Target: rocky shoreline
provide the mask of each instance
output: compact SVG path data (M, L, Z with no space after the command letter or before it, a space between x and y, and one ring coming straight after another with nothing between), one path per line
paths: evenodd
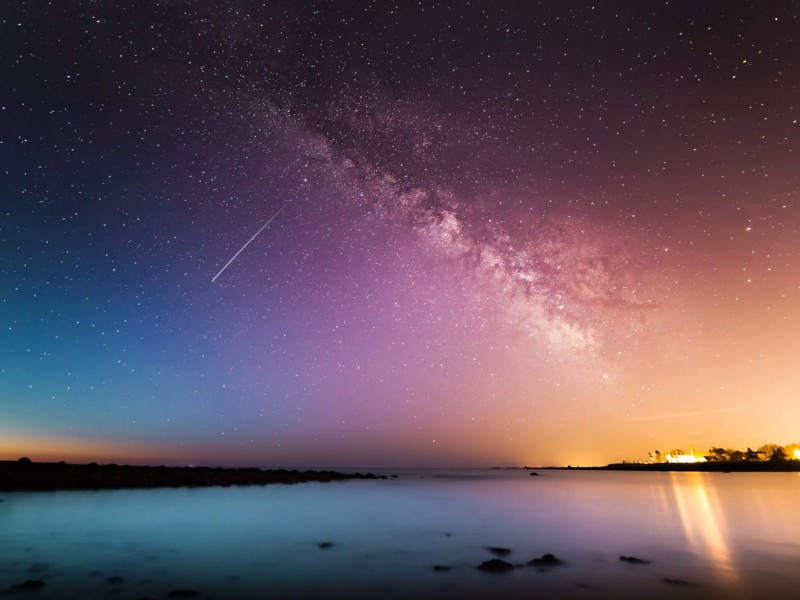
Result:
M232 468L148 466L81 464L35 462L23 458L16 461L0 461L0 491L42 491L120 489L178 487L239 486L277 484L293 484L307 482L326 482L365 479L384 479L385 477L367 473L349 474L325 470L263 470L255 468Z

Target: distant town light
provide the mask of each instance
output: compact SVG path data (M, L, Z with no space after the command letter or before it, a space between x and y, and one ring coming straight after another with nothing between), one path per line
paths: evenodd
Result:
M664 460L668 463L680 463L684 464L689 463L696 463L707 462L706 456L698 455L692 450L688 453L684 453L680 450L672 450L674 451L668 452L664 455Z

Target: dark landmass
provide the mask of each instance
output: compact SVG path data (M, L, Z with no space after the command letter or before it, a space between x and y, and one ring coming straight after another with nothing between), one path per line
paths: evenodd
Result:
M787 460L785 461L716 461L692 463L617 463L607 465L598 469L621 471L655 471L672 472L677 471L692 472L800 472L800 460Z
M537 470L571 470L575 471L584 470L596 471L600 470L621 471L681 472L800 472L800 460L788 460L784 461L711 461L703 463L638 463L632 462L614 463L603 466L536 467Z
M182 487L233 486L342 481L356 479L379 479L384 477L369 473L346 474L334 471L262 470L255 468L166 467L103 465L96 464L40 463L22 459L16 461L0 461L0 491L39 491L116 489Z

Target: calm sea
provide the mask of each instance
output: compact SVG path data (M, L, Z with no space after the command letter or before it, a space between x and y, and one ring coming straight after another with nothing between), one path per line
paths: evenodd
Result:
M542 470L537 478L522 470L394 471L400 479L262 487L0 494L0 592L33 598L409 598L795 598L800 585L800 473L636 473ZM493 556L488 547L505 547L512 551L502 559L519 566L548 552L564 561L564 565L543 569L522 566L506 573L487 573L474 568ZM14 591L12 587L30 580L45 583L39 589ZM650 564L633 564L619 560L621 555L638 557Z

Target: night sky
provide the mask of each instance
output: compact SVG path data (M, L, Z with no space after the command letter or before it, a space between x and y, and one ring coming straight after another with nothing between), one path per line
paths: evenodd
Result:
M0 8L0 457L177 464L332 466L591 464L643 459L653 450L788 444L800 440L800 7L791 1L564 2L392 2L374 1L100 2L15 0Z

